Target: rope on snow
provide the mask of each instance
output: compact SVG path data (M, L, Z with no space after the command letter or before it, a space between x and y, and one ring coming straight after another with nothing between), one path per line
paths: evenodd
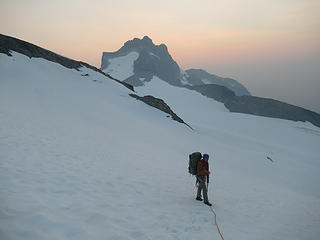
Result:
M217 222L216 218L217 218L216 214L212 207L210 205L210 210L213 212L214 216L215 225L216 225L218 232L222 240L224 240L223 236L222 235L218 225Z

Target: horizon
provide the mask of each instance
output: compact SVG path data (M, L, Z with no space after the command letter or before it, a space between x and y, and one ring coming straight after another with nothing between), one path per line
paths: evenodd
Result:
M232 78L238 81L246 87L252 95L279 100L320 113L320 99L318 93L320 89L320 70L319 66L320 58L320 35L319 18L316 10L320 5L318 1L312 0L302 1L294 0L272 1L267 3L250 0L246 0L239 3L235 0L228 3L205 1L197 5L190 1L164 1L160 3L143 0L132 3L128 1L119 2L94 0L89 3L85 1L42 1L32 0L25 2L3 0L0 12L0 25L1 33L29 42L70 58L83 61L100 68L102 52L115 52L122 47L125 42L134 38L150 37L157 46L162 43L167 46L170 54L182 69L197 68L219 76Z

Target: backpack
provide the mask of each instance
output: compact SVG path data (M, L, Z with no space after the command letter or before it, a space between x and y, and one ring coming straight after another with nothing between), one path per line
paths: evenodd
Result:
M199 152L195 152L189 155L189 165L188 169L189 173L193 175L197 175L197 163L201 160L202 156L203 155Z

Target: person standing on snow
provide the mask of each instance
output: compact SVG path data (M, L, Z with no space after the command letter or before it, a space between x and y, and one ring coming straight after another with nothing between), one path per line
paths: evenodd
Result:
M203 156L201 160L197 163L197 175L198 187L196 200L201 201L202 201L201 195L201 191L203 192L204 202L206 204L209 206L212 206L208 199L207 192L206 182L209 183L209 175L210 175L208 159L209 161L209 155L207 154L203 154Z

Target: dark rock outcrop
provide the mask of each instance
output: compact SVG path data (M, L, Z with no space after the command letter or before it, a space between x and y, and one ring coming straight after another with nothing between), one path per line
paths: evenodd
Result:
M14 51L22 54L27 56L31 58L42 58L60 64L65 67L78 70L82 67L86 67L102 74L111 79L116 81L121 84L133 91L134 90L132 85L120 81L111 77L99 69L84 62L78 61L73 60L55 53L25 41L21 40L15 38L0 34L0 52L11 56L10 51Z
M141 97L135 94L129 94L130 96L139 100L145 103L162 111L170 115L171 116L173 120L177 121L186 125L190 128L192 129L192 127L187 124L171 110L171 109L162 99L156 98L150 95L145 96Z

